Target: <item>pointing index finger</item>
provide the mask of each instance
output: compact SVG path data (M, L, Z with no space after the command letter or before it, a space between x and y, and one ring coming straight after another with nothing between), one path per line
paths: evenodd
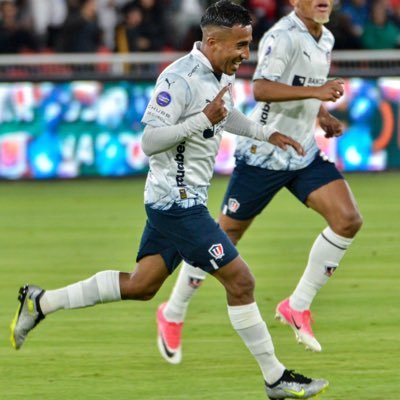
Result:
M228 90L229 89L229 85L228 85L224 87L220 90L220 91L215 98L216 99L222 99L222 98Z

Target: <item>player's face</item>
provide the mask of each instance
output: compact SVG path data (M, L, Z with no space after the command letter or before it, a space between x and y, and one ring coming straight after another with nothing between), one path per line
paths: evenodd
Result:
M295 8L296 13L302 18L314 21L315 23L322 24L329 22L329 18L332 11L333 4L333 0L292 0L292 4Z
M232 75L236 73L242 61L248 59L250 55L250 50L249 46L252 39L252 29L251 25L246 26L236 25L231 28L224 28L217 37L213 43L213 47L211 63L216 73L224 73L228 75Z

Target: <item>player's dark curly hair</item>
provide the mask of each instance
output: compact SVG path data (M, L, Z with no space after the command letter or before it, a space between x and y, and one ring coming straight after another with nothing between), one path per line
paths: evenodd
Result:
M201 20L200 26L203 28L210 25L229 27L230 28L236 25L246 26L252 23L251 17L247 9L240 5L236 4L231 1L227 0L222 0L208 7L206 11Z

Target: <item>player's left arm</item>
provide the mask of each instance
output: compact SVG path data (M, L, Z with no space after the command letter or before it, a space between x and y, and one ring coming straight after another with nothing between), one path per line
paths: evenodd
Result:
M237 109L233 109L228 116L224 128L227 131L240 136L245 136L262 141L266 141L284 150L289 146L293 147L298 154L302 156L306 154L300 143L290 137L278 132L274 127L268 126L263 126L250 119Z
M338 137L342 135L344 130L344 126L342 122L329 113L325 107L321 103L321 106L317 117L320 125L322 129L326 132L325 135L326 138Z

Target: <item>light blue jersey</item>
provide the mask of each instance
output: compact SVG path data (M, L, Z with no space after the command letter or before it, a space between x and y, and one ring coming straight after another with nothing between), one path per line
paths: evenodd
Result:
M258 64L252 80L266 79L294 86L321 86L326 82L330 67L332 49L334 44L334 38L330 31L323 27L322 35L318 42L313 38L302 21L293 12L278 21L263 37L260 43L258 53ZM290 146L286 152L268 143L242 137L238 138L235 157L250 165L273 170L294 170L306 167L314 160L316 154L319 150L314 137L316 119L322 102L316 98L304 100L266 103L258 102L250 118L264 125L268 124L272 126L278 131L291 137L299 142L304 148L307 156L299 156Z
M200 204L207 204L207 192L213 172L214 165L226 119L199 134L194 134L169 150L150 156L150 170L147 178L145 190L145 203L156 209L169 209L174 203L185 208ZM201 113L208 103L214 99L224 86L234 83L234 77L223 74L220 78L216 76L209 61L198 49L201 42L197 42L189 54L176 61L164 70L157 80L155 90L143 117L142 122L153 127L159 127L175 125L194 115ZM229 113L234 107L231 91L229 90L224 94L225 107Z

